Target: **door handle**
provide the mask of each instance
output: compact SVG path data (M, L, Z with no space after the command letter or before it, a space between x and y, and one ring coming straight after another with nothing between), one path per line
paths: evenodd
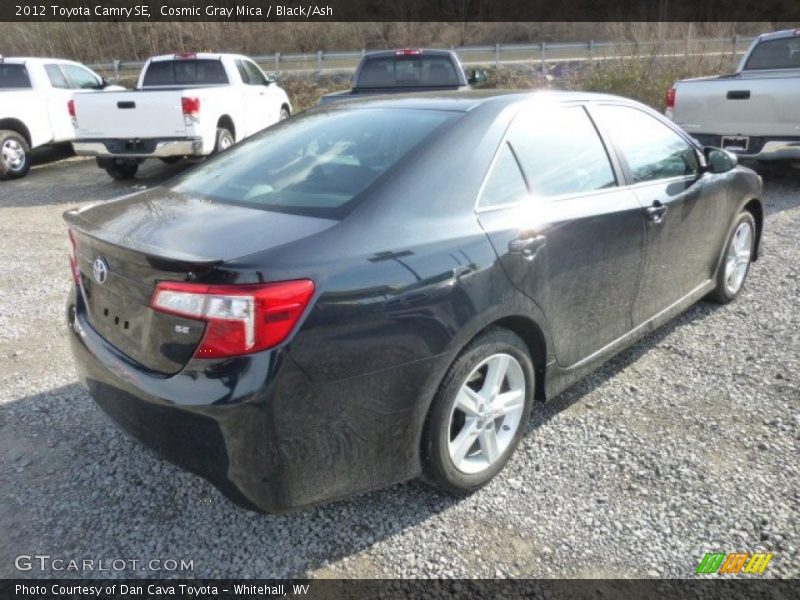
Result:
M665 205L658 200L655 200L652 205L645 210L649 220L657 224L661 223L669 207Z
M508 245L509 254L519 254L526 258L532 258L538 249L545 245L546 241L546 236L540 235L532 236L528 234L521 234L520 236L510 241Z

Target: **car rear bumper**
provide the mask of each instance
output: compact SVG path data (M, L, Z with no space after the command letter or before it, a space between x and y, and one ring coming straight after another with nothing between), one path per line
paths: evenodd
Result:
M203 138L177 138L175 139L98 139L94 140L84 139L74 141L72 145L76 154L86 156L125 158L162 158L178 156L203 156Z
M426 383L439 364L430 359L339 382L314 384L284 350L270 351L223 361L191 360L181 372L171 377L149 371L131 361L100 336L87 321L83 301L73 290L67 309L70 344L80 378L96 402L122 429L173 463L210 481L232 500L245 507L270 512L287 512L414 478L420 473L419 438L427 409L428 390Z
M741 158L767 161L790 160L800 160L800 137L784 137L776 138L765 136L749 136L747 149L742 151L730 150ZM707 146L722 147L722 137L740 137L738 136L725 136L710 134L692 134L702 145Z

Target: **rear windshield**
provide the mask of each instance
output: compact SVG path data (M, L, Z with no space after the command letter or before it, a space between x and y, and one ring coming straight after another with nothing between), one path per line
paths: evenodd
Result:
M787 38L764 41L758 44L753 50L749 57L745 66L745 70L760 70L794 68L800 68L800 37Z
M8 89L31 88L31 82L26 69L24 65L20 64L0 64L0 89Z
M175 60L151 62L146 71L143 82L142 87L159 86L223 85L229 83L225 70L220 60L212 59L177 59Z
M430 87L457 86L459 82L455 67L448 56L400 56L396 57L367 58L360 72L357 84L357 88L414 87Z
M313 113L291 119L230 149L181 176L172 187L174 191L212 199L218 201L286 213L337 219L345 215L369 186L458 113L441 111L404 109L374 109L370 108Z

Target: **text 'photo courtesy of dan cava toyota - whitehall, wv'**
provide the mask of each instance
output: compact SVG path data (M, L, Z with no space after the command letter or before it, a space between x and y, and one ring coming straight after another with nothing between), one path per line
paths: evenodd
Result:
M207 10L167 0L126 14L75 17L20 15L0 22L0 235L0 577L268 579L283 587L261 592L230 585L198 596L314 595L314 585L297 591L285 579L632 580L629 597L660 597L645 579L770 582L800 576L798 545L800 388L800 22L675 21L664 1L655 20L516 21L484 12L457 22L434 19L335 21L335 15L270 17ZM148 587L126 581L123 597L148 597ZM682 589L675 598L721 591L714 585Z

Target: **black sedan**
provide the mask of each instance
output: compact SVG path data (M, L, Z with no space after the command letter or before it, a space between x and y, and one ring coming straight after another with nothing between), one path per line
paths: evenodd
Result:
M724 303L735 299L758 252L763 223L761 179L722 150L701 147L673 124L639 103L611 96L550 92L381 98L318 108L284 122L153 189L67 213L75 285L68 303L69 336L81 378L99 405L125 430L178 465L207 478L238 503L269 512L294 509L419 477L455 494L471 492L487 482L506 464L524 432L534 403L554 396L600 363L704 297Z

